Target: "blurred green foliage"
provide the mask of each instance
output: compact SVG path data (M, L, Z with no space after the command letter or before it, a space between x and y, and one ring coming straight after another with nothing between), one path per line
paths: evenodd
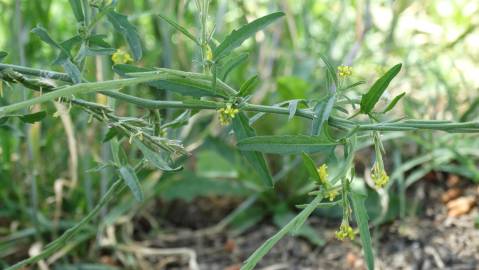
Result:
M347 83L363 80L369 85L390 66L403 62L402 80L394 80L385 98L391 101L398 93L407 92L406 96L393 111L396 116L426 119L477 120L478 105L479 37L477 33L479 3L465 0L414 1L322 0L237 0L215 0L210 9L210 21L216 23L216 36L219 41L239 25L280 9L286 13L286 19L244 43L239 52L248 52L250 57L228 76L227 82L239 89L242 83L255 75L259 75L259 84L252 99L257 103L272 104L291 99L316 99L326 93L326 74L320 54L327 55L335 65L345 64L353 66L353 76ZM58 108L45 106L47 116L41 123L27 124L17 119L0 128L0 267L24 257L33 242L47 242L91 210L113 179L110 168L95 169L111 158L109 148L101 143L108 129L95 121L90 123L87 115L76 109L70 111L70 117L52 117ZM296 157L268 155L268 163L278 184L274 190L262 190L260 180L232 146L233 140L228 129L220 129L215 112L202 112L190 117L189 124L180 129L167 129L169 138L181 138L193 155L187 162L185 171L177 174L161 173L151 168L140 176L145 193L145 212L159 198L166 200L182 199L190 202L200 196L230 196L236 198L254 198L255 206L246 221L240 214L231 219L234 226L243 230L272 213L278 226L284 226L296 204L304 203L312 184L307 178L307 172ZM437 170L458 174L479 182L477 163L479 145L473 136L423 133L412 133L407 136L397 132L395 143L386 143L388 155L385 161L392 170L391 178L399 181L392 189L401 191L390 197L390 207L378 210L380 198L371 191L367 206L371 217L378 223L406 214L405 189L430 171ZM45 27L56 41L63 41L76 34L77 26L69 1L0 0L0 50L10 53L2 62L60 71L61 67L51 65L57 53L29 31L37 26ZM201 54L192 42L173 29L155 14L161 13L175 20L198 36L199 22L193 1L144 0L140 1L119 1L119 9L138 28L144 54L138 65L146 67L161 67L201 71ZM297 134L309 128L309 121L266 115L253 124L259 135ZM85 77L89 80L107 80L115 77L109 56L103 56L87 60ZM11 87L4 83L0 104L4 105L31 97L33 93L19 86ZM109 206L109 213L131 216L138 214L130 196L123 196L119 202ZM96 26L99 33L108 31L107 41L116 48L129 48L123 38L103 22ZM182 99L178 95L160 92L142 87L127 90L154 99ZM85 250L96 243L85 243L81 237L90 237L94 234L87 229L73 244L83 246L76 252L85 256L85 261L95 261L95 254L86 254ZM122 104L117 107L120 115L144 115L148 112ZM320 246L324 241L305 226L300 234ZM161 111L166 120L174 120L182 112L166 109ZM363 85L349 92L351 98L359 98L368 88ZM339 217L335 207L318 211L320 215ZM106 210L98 220L101 226L109 225ZM127 146L129 158L137 157L137 148ZM100 96L90 95L92 99L106 103ZM389 150L390 146L402 149L398 154ZM315 155L318 161L325 162L323 156ZM334 172L335 160L328 160ZM161 231L161 225L150 233Z

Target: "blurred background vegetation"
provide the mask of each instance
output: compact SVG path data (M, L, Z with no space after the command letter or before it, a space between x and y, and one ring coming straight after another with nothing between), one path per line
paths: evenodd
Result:
M386 1L350 0L214 0L210 9L211 28L216 23L216 38L220 40L239 25L277 10L285 11L286 18L245 43L241 50L249 53L248 60L231 74L227 82L236 87L253 75L258 74L261 81L252 101L261 104L275 104L285 100L318 98L326 92L324 68L318 54L324 53L337 65L344 64L353 66L352 82L363 80L369 85L390 66L403 62L403 70L387 93L389 99L404 91L408 94L394 110L395 118L443 119L461 121L476 120L479 109L479 33L479 2L466 0ZM191 117L187 125L177 130L169 130L168 137L181 138L192 155L181 173L166 174L153 170L143 171L141 177L147 199L139 205L127 193L105 209L97 221L101 229L116 226L119 232L101 230L97 235L96 225L91 225L64 247L63 252L76 249L66 261L95 261L95 248L122 243L135 236L154 235L172 226L199 228L229 226L239 233L272 216L279 226L294 210L294 205L305 201L311 187L303 167L297 157L268 155L268 161L278 184L274 191L264 191L257 185L258 181L233 145L229 130L220 127L214 111L198 113ZM49 104L49 116L41 122L30 124L12 121L0 127L0 267L25 257L35 244L46 243L83 217L96 203L108 186L113 177L108 168L98 168L110 158L110 149L102 141L108 129L97 122L89 122L88 115L75 109L54 118L55 111L69 109ZM414 215L406 200L407 187L432 171L455 173L475 182L479 181L477 162L479 147L477 136L439 133L410 133L392 132L385 135L387 150L385 158L392 179L396 181L390 189L387 204L378 204L379 196L372 192L369 206L373 221L380 223L394 218ZM56 53L29 31L37 25L44 26L56 40L63 41L76 34L76 22L68 1L0 0L0 49L10 53L4 62L44 69L63 71L57 66L51 66ZM119 1L118 10L129 17L140 33L144 54L138 65L200 71L200 54L191 43L154 14L161 13L175 19L194 33L198 33L199 25L196 8L193 1L142 0L138 1ZM202 221L185 222L188 205L177 201L191 202L198 197L227 198L235 202L226 212ZM300 134L309 128L309 122L268 114L254 124L258 134ZM115 79L108 55L87 61L85 76L89 81ZM32 92L21 87L3 84L0 105L11 103L33 96ZM150 90L146 87L128 89L132 93L154 99L178 99L182 97ZM124 39L111 31L111 27L105 22L97 26L97 32L108 33L108 39L115 48L127 48ZM131 106L116 104L117 114L142 116L146 113ZM362 152L367 158L357 157L358 169L371 168L372 153L366 149ZM175 110L163 110L164 119L174 119L182 112ZM367 91L367 86L361 86L349 94L352 99ZM340 218L340 212L332 209L318 213L325 216ZM309 229L303 232L320 245L322 240ZM138 156L136 149L130 148L129 154L132 159ZM107 102L103 96L90 96L100 102ZM126 258L120 258L124 264L132 263ZM214 200L220 209L222 200ZM145 223L149 230L141 231Z

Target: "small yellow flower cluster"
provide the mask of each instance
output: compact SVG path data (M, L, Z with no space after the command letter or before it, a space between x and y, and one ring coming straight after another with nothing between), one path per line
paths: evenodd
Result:
M332 201L335 199L338 194L338 190L332 189L330 182L328 180L328 173L327 168L328 168L326 164L322 164L317 170L319 177L318 181L320 185L324 188L325 192L325 197Z
M389 181L389 177L385 171L384 169L381 169L378 163L375 163L372 169L371 173L371 177L374 182L376 187L379 188L383 188Z
M326 194L326 197L329 198L329 201L333 201L336 197L338 195L338 191L333 189L329 190L328 190Z
M352 67L350 66L346 66L342 65L338 67L338 75L341 77L347 77L352 75Z
M337 239L342 240L349 238L352 240L354 240L355 236L355 234L352 227L346 222L343 222L340 227L336 234Z
M122 49L118 49L112 56L111 58L114 64L125 64L133 61L133 60L130 54L124 50Z
M328 168L326 164L322 164L317 170L317 171L319 175L319 179L322 184L326 184L328 181L328 175L327 168Z
M231 123L231 121L239 111L239 109L232 107L234 106L230 103L227 103L225 108L222 108L218 110L220 123L221 125L225 126Z
M213 59L213 53L211 48L207 43L205 47L206 60L208 61L212 61Z

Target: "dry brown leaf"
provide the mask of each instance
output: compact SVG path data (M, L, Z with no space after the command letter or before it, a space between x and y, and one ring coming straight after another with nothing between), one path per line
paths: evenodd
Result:
M225 270L240 270L241 266L242 265L237 264L236 265L232 265L225 268Z
M449 187L453 187L458 185L459 184L461 179L460 178L458 175L450 174L449 173L447 180L447 184Z
M229 253L233 253L236 248L236 242L232 239L228 239L226 243L224 245L224 250Z
M461 189L457 188L451 188L442 194L441 199L443 203L447 203L452 200L457 198L461 195L462 191Z
M448 212L448 216L452 217L456 217L461 216L468 213L474 206L475 204L475 197L473 196L465 196L451 201L447 203Z

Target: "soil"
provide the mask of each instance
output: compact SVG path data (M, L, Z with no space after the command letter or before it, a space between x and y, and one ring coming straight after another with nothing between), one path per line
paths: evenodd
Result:
M479 189L468 181L455 182L449 178L447 184L428 180L417 182L408 196L421 202L421 214L378 226L372 230L377 269L453 269L458 270L479 269L479 229L475 227L479 214L477 205L479 194ZM170 232L158 236L153 239L139 236L137 254L141 257L143 269L194 269L197 265L200 270L239 270L242 262L262 243L279 230L269 221L264 221L243 234L234 236L226 230L222 231L209 229L232 209L231 204L221 201L224 210L217 212L219 207L212 207L209 199L204 198L189 204L182 202L175 202L168 207L188 207L187 215L184 219L164 218L170 221ZM362 256L359 238L354 241L339 241L335 239L334 234L338 226L337 222L329 222L314 215L308 222L326 238L326 245L319 247L313 246L305 239L288 236L281 240L258 265L256 269L270 270L345 269L366 269ZM454 212L457 207L450 202L458 198L473 198L472 202L465 211ZM144 251L139 246L149 246ZM217 211L210 215L207 211ZM182 229L178 227L190 227Z

